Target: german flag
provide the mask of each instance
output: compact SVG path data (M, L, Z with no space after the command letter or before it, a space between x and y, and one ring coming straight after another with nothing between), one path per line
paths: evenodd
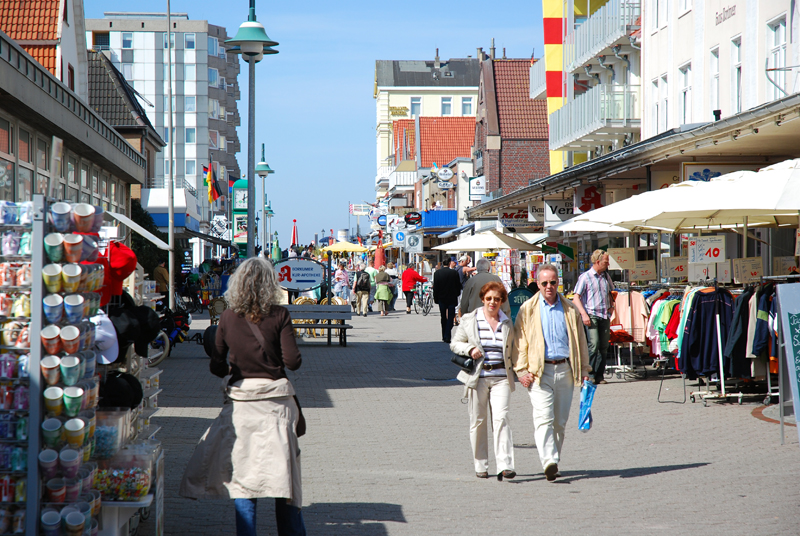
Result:
M214 202L224 194L220 190L216 177L215 173L212 165L210 172L211 176L209 178L209 168L203 165L203 173L204 179L208 185L208 199L210 204Z

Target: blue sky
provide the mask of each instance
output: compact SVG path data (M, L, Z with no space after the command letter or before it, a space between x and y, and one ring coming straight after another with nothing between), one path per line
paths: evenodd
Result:
M479 45L487 51L494 36L499 56L505 46L508 57L529 58L534 49L537 58L543 54L540 0L490 3L467 0L409 1L392 3L357 1L334 2L315 0L300 2L268 2L256 0L256 15L272 39L279 42L279 54L267 57L256 67L256 162L260 159L260 143L266 143L266 159L275 173L267 179L267 193L276 214L271 222L285 248L290 236L292 220L297 218L301 244L310 242L315 232L348 227L348 204L374 200L374 180L376 169L376 110L373 95L375 59L432 60L438 46L441 59L474 56ZM218 2L173 0L171 11L188 13L190 19L202 19L226 27L230 36L247 17L249 4L246 0ZM166 2L140 0L133 4L115 1L85 0L85 18L101 18L106 11L166 12ZM247 67L243 62L238 81L242 90L239 165L245 170L247 162Z

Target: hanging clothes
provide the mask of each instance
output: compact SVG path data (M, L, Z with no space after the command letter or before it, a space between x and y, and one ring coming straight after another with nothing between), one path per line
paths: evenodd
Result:
M682 307L680 301L673 310L672 315L665 330L666 337L671 341L678 337L678 329L680 321Z
M732 327L723 354L725 358L726 372L730 377L745 378L752 378L751 362L746 356L747 335L750 317L750 299L755 292L754 287L746 287L741 295L736 299L732 321Z
M685 372L690 379L694 379L697 375L710 376L715 373L725 372L719 370L719 354L721 350L717 336L717 316L719 320L719 329L721 341L727 341L733 314L733 298L728 290L708 288L696 293L690 309L687 313L679 361L681 371Z
M627 332L632 335L635 342L642 343L646 341L645 334L647 326L649 313L649 309L645 300L641 293L637 291L630 292L619 292L616 297L614 315L611 320L612 325L622 325ZM631 309L633 312L633 318L631 318Z

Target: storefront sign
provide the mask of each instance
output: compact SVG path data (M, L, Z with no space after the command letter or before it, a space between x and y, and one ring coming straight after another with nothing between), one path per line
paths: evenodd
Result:
M757 170L765 166L763 164L743 163L740 164L732 163L721 164L717 163L683 163L681 170L682 181L698 181L707 182L726 174L744 170Z
M419 233L410 233L406 235L405 246L404 250L408 253L423 253L423 236Z
M595 184L592 185L582 185L576 188L574 199L574 214L580 214L604 207L603 198L603 188Z
M437 176L440 180L444 181L448 181L453 177L453 173L451 169L444 167L446 168L442 168L437 172Z
M526 288L521 287L511 290L508 294L509 305L511 312L511 321L514 323L519 310L522 305L533 296L533 293Z
M688 274L688 257L669 257L661 259L665 269L665 277L672 277L681 279L685 279Z
M405 223L410 226L413 226L421 224L422 217L419 212L410 212L405 215L404 218Z
M681 183L680 175L680 171L663 171L653 170L651 173L651 182L650 184L651 190L655 190L667 188L673 184Z
M649 260L647 261L638 261L634 263L634 267L630 272L630 281L651 281L657 279L655 264L655 260Z
M759 282L763 274L763 259L760 257L749 257L751 258L735 259L733 261L733 273L736 283L744 284L754 282Z
M383 215L378 216L377 221L378 225L383 226L385 226L387 223L387 216L382 214Z
M543 200L537 200L528 203L527 214L527 220L530 222L535 222L543 226L545 221L545 208Z
M609 269L620 270L633 269L635 264L635 253L634 248L609 248L607 252L609 256Z
M573 217L573 199L550 200L544 199L544 227L547 228L565 221Z
M390 106L389 111L392 116L407 116L409 111L408 107L402 106Z
M294 257L279 262L275 264L275 268L278 274L280 284L283 289L294 291L304 291L314 289L322 285L324 281L325 269L324 265L316 261L310 259L298 257Z
M480 201L482 197L486 195L486 181L484 176L477 177L469 177L469 201Z
M723 262L726 260L725 243L725 236L704 236L702 237L694 237L689 240L688 261L690 264L695 263L703 264Z
M702 281L716 278L716 264L699 264L695 263L693 264L688 264L688 281L693 282Z
M797 257L791 256L785 256L783 257L775 257L773 260L773 275L788 275L792 271L798 271Z
M791 389L794 408L800 408L800 285L777 285L776 290L780 314L781 330L785 346L786 363L788 374L788 379ZM796 428L800 437L800 427Z
M452 183L444 181L439 181L436 183L438 188L442 190L447 190L455 188L456 185Z

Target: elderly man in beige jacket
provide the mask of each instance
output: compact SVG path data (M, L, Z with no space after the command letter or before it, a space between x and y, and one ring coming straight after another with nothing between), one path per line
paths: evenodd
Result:
M583 380L587 380L590 371L586 336L579 311L573 304L558 293L558 271L553 265L546 264L539 267L537 280L540 292L522 305L517 315L515 327L518 352L513 354L514 370L521 383L528 391L532 403L536 445L547 481L553 482L558 475L558 464L575 386L580 386Z

